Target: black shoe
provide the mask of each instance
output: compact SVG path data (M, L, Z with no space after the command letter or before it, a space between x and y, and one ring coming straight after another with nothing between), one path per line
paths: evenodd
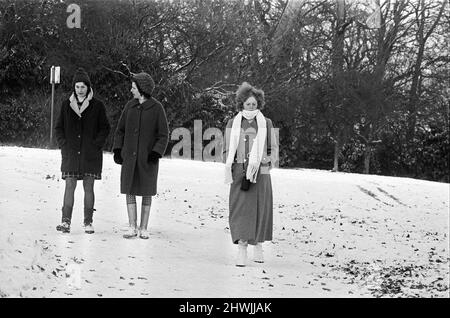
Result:
M70 233L70 224L66 222L62 222L62 224L61 224L56 227L57 231L60 231L64 233Z

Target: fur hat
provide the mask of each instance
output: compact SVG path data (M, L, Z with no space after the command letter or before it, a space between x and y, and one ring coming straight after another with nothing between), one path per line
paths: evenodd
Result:
M151 95L155 87L155 85L154 81L151 76L147 73L143 72L136 74L133 75L131 80L134 81L137 85L141 93L144 93L148 95Z
M243 82L239 87L237 91L236 92L236 104L237 108L239 111L243 109L243 104L249 97L253 96L256 100L258 105L257 106L258 110L263 108L265 104L265 100L264 93L262 90L258 89L251 85L247 82Z
M91 83L90 79L86 71L82 68L78 68L75 73L73 77L72 86L75 86L75 83L82 82L91 87L92 86Z

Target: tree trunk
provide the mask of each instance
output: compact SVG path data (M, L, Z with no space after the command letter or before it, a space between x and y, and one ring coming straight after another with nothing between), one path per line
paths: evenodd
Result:
M370 168L371 152L371 146L367 145L366 146L364 154L364 174L369 174Z
M349 25L345 23L345 0L336 0L336 13L337 19L333 37L332 50L332 76L334 88L334 92L333 103L335 107L342 104L342 95L341 93L344 58L344 41L345 29ZM338 123L337 129L333 129L335 133L333 137L335 139L334 158L334 165L332 171L336 172L339 171L339 162L340 150L342 142L340 134L342 133L342 123Z
M339 141L335 141L334 152L334 165L332 171L334 172L338 172L339 170L339 165L340 149L340 145Z
M425 18L423 12L418 20L419 22L420 20L419 29L417 33L418 50L414 67L414 71L412 79L412 82L409 94L408 111L408 116L407 133L406 138L409 145L414 139L415 134L416 116L416 110L418 99L419 78L421 75L421 67L423 59L424 49L425 44L424 37L424 26ZM424 6L423 1L421 1L421 6Z
M345 0L336 0L337 19L333 37L332 52L332 75L335 82L337 85L343 71L344 55L344 41L345 29L347 25L345 25Z
M418 50L414 67L414 71L409 95L408 108L408 117L407 140L409 144L414 140L417 115L417 105L419 101L421 88L422 65L426 44L429 37L432 33L439 22L443 14L446 3L444 0L435 19L428 30L424 30L428 23L427 18L430 12L430 3L421 0L416 14L416 20L418 24L418 29L416 37Z
M416 20L418 24L418 29L416 37L418 49L415 62L413 76L409 96L407 110L408 108L407 127L406 140L409 151L414 158L414 166L413 168L416 178L418 174L417 159L417 151L414 142L417 120L417 108L419 104L421 91L422 63L424 58L424 54L427 41L429 37L439 22L444 11L446 3L447 2L443 1L438 14L429 29L425 30L427 24L427 18L430 14L430 10L429 3L423 0L420 0L416 15Z

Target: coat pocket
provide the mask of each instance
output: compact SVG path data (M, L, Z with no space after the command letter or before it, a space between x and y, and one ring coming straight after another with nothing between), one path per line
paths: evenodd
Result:
M90 160L98 160L101 155L101 150L92 140L90 141L89 141L88 145L89 146L84 149L86 152L85 154L87 159Z

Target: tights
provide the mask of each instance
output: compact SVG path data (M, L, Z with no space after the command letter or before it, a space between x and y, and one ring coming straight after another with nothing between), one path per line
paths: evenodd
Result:
M126 201L127 205L130 204L136 204L136 196L134 195L126 194ZM142 196L142 205L149 206L150 206L152 201L152 197L150 196Z
M84 196L84 207L91 210L94 206L95 197L94 194L94 178L86 176L83 180ZM73 208L74 202L74 194L77 183L77 178L65 178L66 182L64 197L64 206L66 207Z
M129 224L131 227L136 228L137 226L137 217L136 196L134 195L126 194L127 212L128 212ZM148 225L150 209L151 208L152 198L151 196L142 196L141 218L140 227L141 230L146 230Z

